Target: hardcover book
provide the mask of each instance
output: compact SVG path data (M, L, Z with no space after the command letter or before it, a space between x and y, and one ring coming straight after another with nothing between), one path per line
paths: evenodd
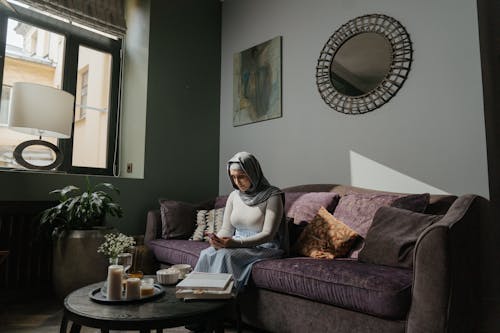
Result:
M176 291L176 298L180 298L185 300L210 299L227 299L231 298L235 296L232 291L233 286L234 282L230 281L227 286L225 290L218 290L196 289L180 289Z
M194 289L222 291L226 289L232 279L232 274L224 273L211 273L197 272L193 272L188 275L180 282L176 286L176 290L188 289L192 290Z

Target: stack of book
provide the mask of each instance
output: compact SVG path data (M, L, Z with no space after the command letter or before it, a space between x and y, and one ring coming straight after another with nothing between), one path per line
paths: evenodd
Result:
M232 274L220 273L212 273L192 272L176 285L176 298L180 298L185 300L198 299L228 299L234 297L232 291L234 283L232 278Z

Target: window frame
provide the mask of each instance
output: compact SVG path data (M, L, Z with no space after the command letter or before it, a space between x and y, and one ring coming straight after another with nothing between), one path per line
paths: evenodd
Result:
M122 38L112 39L42 14L32 10L13 5L17 12L0 11L0 44L4 46L0 48L0 82L3 82L8 18L14 19L65 36L65 49L63 70L62 89L76 96L78 72L78 55L80 46L86 47L110 54L112 58L109 99L106 168L72 166L74 124L78 119L74 116L72 127L72 135L70 139L58 139L58 146L64 154L63 163L56 169L48 172L53 173L87 174L98 175L113 175L118 156L117 137L119 129L118 125L120 84L120 76L122 49ZM10 168L0 167L0 170L13 170ZM2 88L0 84L0 95Z

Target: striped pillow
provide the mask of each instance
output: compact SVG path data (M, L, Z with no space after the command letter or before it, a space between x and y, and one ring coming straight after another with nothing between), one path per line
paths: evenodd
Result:
M205 210L198 210L196 214L196 226L195 230L189 240L198 241L208 241L209 238L204 234L208 232L213 233L217 233L221 229L222 225L223 218L224 212L224 208L217 208L219 209Z

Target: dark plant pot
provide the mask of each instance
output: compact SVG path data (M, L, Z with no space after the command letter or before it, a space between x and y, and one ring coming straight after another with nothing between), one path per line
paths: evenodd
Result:
M104 242L104 235L113 232L118 232L114 227L94 227L89 230L74 230L64 231L56 235L53 244L53 270L52 274L54 291L59 299L63 299L72 291L89 284L105 280L107 275L108 259L102 254L97 252L98 247Z

